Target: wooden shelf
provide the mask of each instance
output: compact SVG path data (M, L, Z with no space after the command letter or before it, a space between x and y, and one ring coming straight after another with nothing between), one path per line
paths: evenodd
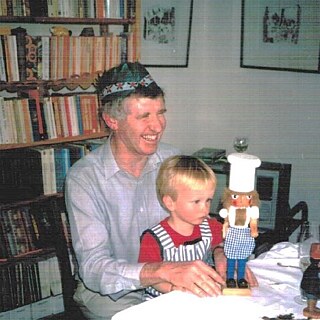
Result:
M108 131L88 135L72 136L63 138L53 139L42 140L40 141L30 143L18 144L0 144L0 151L3 150L34 147L39 146L46 145L50 145L66 143L70 142L79 141L90 139L96 139L108 137L109 133Z
M5 265L16 264L17 262L26 261L30 262L39 261L43 260L43 257L52 257L56 255L56 251L55 248L42 248L44 249L39 249L35 250L16 256L4 259L0 259L0 267L2 267Z
M0 91L5 90L12 93L18 90L25 90L32 89L43 88L47 90L51 89L54 91L58 91L64 88L66 88L72 91L79 87L85 90L92 86L99 75L98 73L92 74L86 73L88 74L76 75L71 77L67 79L47 80L37 80L6 82L0 81Z
M64 17L58 18L60 17L41 17L19 16L0 16L1 23L5 22L12 23L27 23L56 24L80 24L103 25L127 25L135 23L135 19L129 18L131 19L113 18L82 18Z

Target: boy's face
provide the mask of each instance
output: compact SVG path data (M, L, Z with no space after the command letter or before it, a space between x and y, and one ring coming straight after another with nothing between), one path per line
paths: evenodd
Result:
M175 226L179 225L182 227L192 226L201 224L206 217L207 219L210 209L210 207L213 196L214 195L215 187L212 182L208 185L203 184L203 188L193 189L185 185L181 184L176 186L177 195L177 199L173 199L169 196L165 196L163 200L171 214L170 220L174 223Z

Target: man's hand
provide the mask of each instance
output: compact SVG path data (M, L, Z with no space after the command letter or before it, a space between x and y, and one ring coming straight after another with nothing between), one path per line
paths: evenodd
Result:
M176 287L183 288L183 290L190 292L200 297L213 296L221 295L221 286L225 285L225 282L219 274L213 269L202 261L196 260L197 261L185 262L175 262L149 263L145 264L140 273L141 284L144 286L151 286L164 281L172 283Z

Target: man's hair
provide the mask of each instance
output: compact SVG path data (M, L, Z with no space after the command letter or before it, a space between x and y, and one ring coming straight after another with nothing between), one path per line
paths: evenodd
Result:
M200 159L192 156L179 155L167 158L160 167L156 181L156 185L157 195L160 203L164 208L163 197L169 195L174 200L176 200L178 195L176 188L177 185L184 185L194 190L202 189L207 186L212 184L215 189L216 183L216 178L212 169Z
M164 99L164 93L163 91L152 78L146 68L138 62L132 63L126 62L103 73L96 81L95 85L100 98L101 104L100 114L104 112L113 118L118 119L124 119L127 114L127 110L125 110L123 100L132 96L141 97L145 97L153 99L160 97Z

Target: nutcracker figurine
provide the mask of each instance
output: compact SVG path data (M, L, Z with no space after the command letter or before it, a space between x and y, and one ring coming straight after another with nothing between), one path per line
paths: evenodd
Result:
M225 189L222 198L222 203L223 207L218 214L224 219L223 230L223 236L225 240L224 245L224 251L227 258L227 281L226 279L227 288L231 288L248 289L248 283L245 278L245 269L248 258L253 252L255 245L255 239L258 235L258 229L259 207L260 202L258 193L255 189L255 169L261 165L260 159L255 156L244 153L233 153L228 156L228 161L230 165L229 187ZM235 279L235 270L237 267L237 282Z
M304 272L302 280L300 286L303 292L307 299L307 307L303 309L303 315L309 318L316 319L320 319L320 308L317 307L317 302L320 298L320 243L312 243L310 250L310 264L308 268Z

